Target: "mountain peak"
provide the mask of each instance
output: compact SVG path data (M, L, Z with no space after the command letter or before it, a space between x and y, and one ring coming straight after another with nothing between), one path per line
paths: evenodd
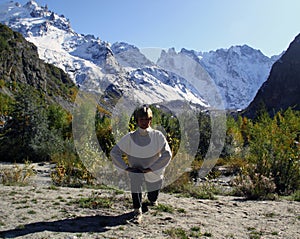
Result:
M230 47L229 49L223 48L208 52L198 52L194 50L187 50L183 48L181 52L197 62L205 69L214 81L217 86L218 86L228 109L242 109L248 105L251 102L259 88L267 78L269 74L272 64L279 58L270 58L264 55L261 51L254 49L247 45L238 45Z
M49 11L47 5L44 7L38 5L36 1L30 0L23 7L21 4L11 1L0 5L0 22L10 26L14 30L20 32L25 36L34 35L32 36L37 36L45 34L51 25L61 30L70 31L71 29L69 20L62 15L60 16L53 12Z
M24 7L29 9L34 10L38 8L39 8L39 6L36 1L32 0L28 1L24 6Z
M125 67L142 68L148 66L152 66L153 64L150 60L145 57L136 46L123 42L115 42L111 47L112 50L116 58L121 65Z

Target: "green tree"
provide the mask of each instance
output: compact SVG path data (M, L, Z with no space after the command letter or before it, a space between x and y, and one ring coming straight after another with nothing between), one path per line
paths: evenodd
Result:
M233 116L228 116L227 119L227 125L225 143L224 147L222 151L221 158L228 162L230 162L234 164L239 162L240 163L246 155L248 147L248 137L247 128L249 123L247 119L246 118L238 117L236 120Z
M71 118L67 111L63 109L60 105L56 104L51 104L51 105L47 107L48 126L51 131L55 132L55 134L59 135L63 138L70 138L69 134L71 130Z
M11 97L8 96L4 94L0 93L0 116L3 115L8 115L11 110L12 106L12 101Z
M58 150L59 138L55 134L49 130L49 124L44 104L38 94L31 87L25 87L25 89L19 92L16 96L12 108L11 114L12 120L5 130L0 142L1 150L1 159L5 161L12 161L23 162L24 160L37 161L49 160L53 150Z
M203 160L204 159L206 154L209 147L211 135L211 122L209 113L205 112L199 112L198 118L199 126L200 139L199 144L197 155L197 157L195 157L199 160Z
M109 153L115 143L115 141L112 132L111 119L105 115L96 114L96 133L98 141L100 145L100 146L108 158L109 156L110 158Z

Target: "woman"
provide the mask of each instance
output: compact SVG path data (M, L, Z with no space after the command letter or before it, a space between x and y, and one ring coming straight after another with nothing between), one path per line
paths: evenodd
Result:
M161 189L164 172L170 161L172 156L171 150L165 137L160 131L151 128L151 124L153 115L151 109L145 105L136 110L134 115L138 126L137 130L130 132L123 137L121 139L113 148L110 153L114 164L118 169L127 171L129 173L131 185L131 190L134 212L134 217L132 221L139 224L142 220L142 196L143 186L146 186L147 196L151 206L157 205L157 201L160 189ZM128 164L126 164L122 157L125 153L128 159Z

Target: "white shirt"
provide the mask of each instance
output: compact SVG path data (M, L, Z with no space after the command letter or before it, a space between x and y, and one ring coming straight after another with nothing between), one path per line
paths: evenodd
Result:
M144 169L150 168L153 171L144 174L146 181L153 182L157 181L163 178L163 174L165 170L171 159L172 155L171 150L165 137L160 131L152 129L150 126L149 128L145 129L138 128L137 130L129 133L122 137L120 141L112 149L110 154L113 162L118 169L124 170L128 167ZM123 153L127 156L128 160L128 166L124 161L122 157Z

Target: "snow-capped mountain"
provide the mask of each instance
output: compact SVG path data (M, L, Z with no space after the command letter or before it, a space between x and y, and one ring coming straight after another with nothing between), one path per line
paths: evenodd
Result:
M136 68L141 68L154 66L155 64L151 61L144 55L142 54L138 48L132 45L122 42L117 42L113 44L112 44L111 48L114 54L114 55L118 61L123 67Z
M246 45L241 46L234 46L227 49L221 49L204 53L191 50L182 49L180 53L189 57L200 64L208 73L213 80L219 90L222 97L226 105L225 107L229 109L243 109L253 100L258 90L268 77L271 68L273 64L280 56L275 56L270 58L262 54L262 52L254 49ZM160 63L170 54L174 54L172 50L167 53L163 54L159 60ZM208 85L207 84L203 84L202 88ZM206 90L204 91L209 93L210 93Z
M170 73L156 66L144 57L145 64L138 62L129 67L123 64L130 58L122 59L122 54L121 47L115 44L113 48L117 51L118 60L112 51L110 44L91 35L85 35L76 33L70 26L70 22L63 16L50 11L46 6L42 7L32 0L23 6L12 1L0 5L0 22L7 25L14 30L22 33L27 40L33 43L37 46L40 57L48 63L51 63L67 72L73 80L85 90L103 93L112 84L124 94L130 96L140 103L154 103L175 100L188 100L203 106L208 106L202 99L200 95L196 95L196 91L193 92L184 85L184 79L174 76ZM170 78L170 82L176 82L176 88L174 84L170 85L155 77L161 77L165 78ZM146 71L135 67L148 65ZM138 49L131 47L133 49L138 52ZM132 54L131 59L136 57Z
M131 96L140 102L154 103L175 100L184 100L195 103L204 107L211 105L209 96L215 95L218 90L227 108L244 108L251 102L260 86L267 78L272 65L276 59L264 56L261 52L246 46L237 46L226 50L222 49L205 53L190 51L184 49L178 54L185 57L185 62L176 62L187 68L179 71L174 68L176 64L169 64L172 57L174 58L177 53L167 54L173 51L163 52L157 63L150 60L136 47L125 43L117 43L111 44L91 35L85 35L77 33L72 29L69 21L62 15L57 14L31 0L24 5L11 1L0 4L0 22L19 32L29 41L36 45L41 59L62 69L69 74L72 79L85 90L98 92L102 93L112 85L123 93ZM194 68L192 73L186 74L190 67L190 60L194 61L191 65L198 64ZM195 81L200 77L192 77L197 74L205 75L200 83ZM216 85L218 89L210 90L212 85Z

